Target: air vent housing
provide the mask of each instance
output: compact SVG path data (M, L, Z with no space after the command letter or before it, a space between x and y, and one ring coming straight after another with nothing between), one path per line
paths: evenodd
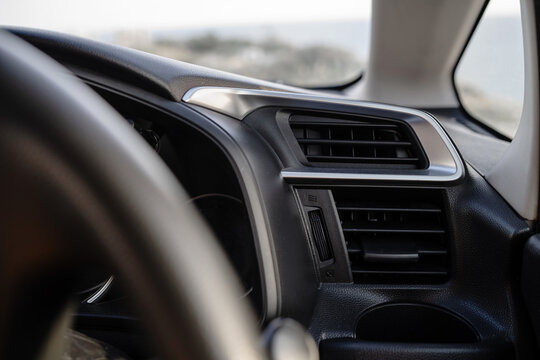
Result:
M297 114L292 114L289 119L289 124L307 163L316 166L336 166L336 163L348 167L374 167L408 169L423 169L427 167L428 163L418 140L408 125L403 122L372 117L356 117L344 116L339 118Z
M442 283L448 280L449 272L449 257L448 234L445 217L442 191L427 189L365 188L367 189L344 189L334 190L333 194L345 240L354 281L360 283Z

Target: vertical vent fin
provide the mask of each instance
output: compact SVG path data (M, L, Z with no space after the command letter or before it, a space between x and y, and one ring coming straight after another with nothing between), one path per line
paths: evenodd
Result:
M320 261L325 261L329 260L333 258L332 251L330 245L321 210L319 209L308 211L308 216L312 233L313 239L318 252Z

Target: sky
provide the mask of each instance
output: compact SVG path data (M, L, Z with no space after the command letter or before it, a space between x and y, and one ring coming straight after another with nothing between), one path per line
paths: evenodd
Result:
M369 18L371 13L371 0L365 0L275 0L267 1L245 0L143 0L1 0L0 5L0 24L41 28L78 34L91 32L127 29L147 29L218 26L223 25L239 25L265 23L275 23L365 19ZM491 8L494 15L518 14L519 10L519 0L492 0Z
M135 0L90 0L86 1L74 0L1 0L0 5L0 24L21 25L62 31L77 32L124 28L155 28L253 24L258 23L273 23L303 21L352 19L367 19L371 11L371 2L367 0L336 0L319 2L311 0L278 0L266 1L244 0L198 0L194 1L162 0L143 1Z

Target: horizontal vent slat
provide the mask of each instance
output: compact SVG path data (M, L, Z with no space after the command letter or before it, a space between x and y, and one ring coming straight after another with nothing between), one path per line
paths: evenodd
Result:
M394 233L411 234L409 233L417 234L421 233L426 234L444 234L446 230L442 229L434 229L412 228L390 228L364 227L360 228L352 227L347 227L343 226L342 228L344 232L372 233Z
M448 253L449 252L445 249L423 249L425 250L420 250L417 252L421 255L447 255Z
M337 205L337 211L356 211L360 212L373 211L398 212L402 212L407 213L405 212L418 213L441 213L441 209L437 208L425 208L403 207L404 208L396 207L388 207L366 206L355 206Z
M445 249L419 249L417 254L429 256L432 255L447 255L449 252ZM355 248L351 248L347 249L347 254L361 254L363 253L363 249Z
M448 270L380 270L358 269L354 269L353 267L352 272L354 274L362 274L385 275L395 275L399 276L410 275L431 275L444 276L448 275Z
M403 141L377 141L355 140L344 140L322 139L300 138L296 138L300 144L328 144L343 145L366 146L411 146L412 144L411 142Z
M311 126L315 127L320 126L345 127L356 128L366 128L387 129L392 130L398 128L398 126L393 124L386 124L364 123L348 122L344 123L336 122L329 122L327 121L325 122L299 121L292 120L288 123L292 126Z
M418 158L402 157L364 157L342 156L336 156L312 155L306 155L307 161L320 161L345 162L358 161L374 163L414 163L418 161Z

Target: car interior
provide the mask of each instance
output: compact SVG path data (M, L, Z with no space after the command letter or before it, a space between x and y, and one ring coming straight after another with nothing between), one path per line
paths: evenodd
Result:
M0 290L0 359L340 359L345 360L540 359L540 238L537 234L540 157L540 0L518 1L523 68L522 104L513 129L489 125L489 115L508 125L507 114L490 104L486 121L472 109L455 76L491 3L484 0L374 0L371 4L369 59L358 79L338 86L301 86L288 81L269 81L181 61L121 46L45 29L4 25L0 30Z

